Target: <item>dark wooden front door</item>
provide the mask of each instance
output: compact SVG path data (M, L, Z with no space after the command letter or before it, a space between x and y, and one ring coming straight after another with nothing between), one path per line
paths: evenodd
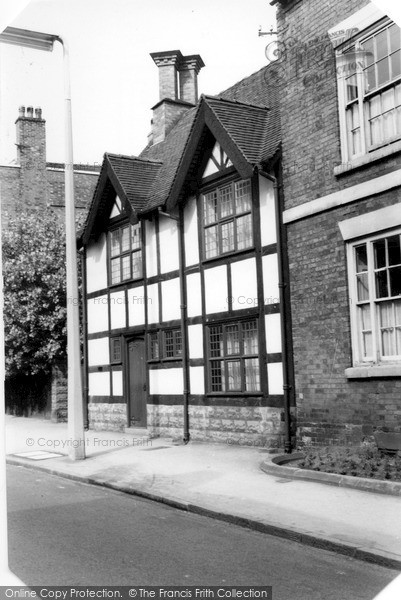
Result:
M145 351L144 340L139 338L128 341L128 385L129 397L128 401L129 419L129 425L132 427L146 427L146 372Z

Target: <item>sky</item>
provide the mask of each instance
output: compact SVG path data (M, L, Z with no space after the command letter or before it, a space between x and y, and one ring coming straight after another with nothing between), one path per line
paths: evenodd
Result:
M253 0L248 4L240 0L94 0L32 0L8 25L56 34L68 40L70 52L74 150L74 161L87 164L100 163L105 151L131 155L139 153L147 143L147 136L150 130L151 108L158 100L158 71L149 54L158 51L178 49L184 54L200 54L206 66L199 73L199 93L216 94L266 65L265 47L272 37L258 35L258 30L268 31L275 26L275 10L267 0ZM47 142L47 161L63 162L63 62L61 45L56 42L53 53L0 44L0 164L8 164L16 158L15 137L15 124L19 105L41 107L46 120ZM24 4L24 0L12 0L13 13Z
M132 155L138 154L146 144L150 128L151 108L158 100L158 71L149 54L158 51L178 49L184 54L200 54L206 65L199 74L199 93L216 94L266 65L265 47L275 38L258 35L259 28L266 32L275 27L275 8L266 0L142 0L0 0L0 26L10 25L59 35L67 40L70 48L74 152L74 162L100 164L104 151ZM63 162L63 107L64 103L62 46L56 42L53 53L0 44L0 164L8 164L16 159L15 124L19 105L41 107L46 120L47 142L47 161ZM401 8L399 0L374 0L376 4L401 23Z

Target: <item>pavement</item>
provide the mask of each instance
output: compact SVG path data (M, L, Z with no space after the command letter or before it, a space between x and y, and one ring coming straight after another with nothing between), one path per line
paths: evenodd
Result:
M335 481L319 480L319 474L314 472L312 480L297 477L296 470L276 464L281 462L261 448L194 442L184 445L165 438L148 439L141 429L123 433L87 431L82 441L86 454L85 460L72 460L68 455L71 444L66 424L56 424L44 419L17 417L6 415L6 446L8 463L41 470L60 476L90 484L100 485L168 504L175 507L240 525L391 568L401 570L401 485L377 485L371 489L360 484L349 488L343 479Z

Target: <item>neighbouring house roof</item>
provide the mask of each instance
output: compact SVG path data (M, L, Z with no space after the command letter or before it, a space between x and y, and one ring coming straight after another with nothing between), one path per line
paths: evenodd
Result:
M215 96L202 95L196 107L188 109L162 142L147 146L139 157L105 154L99 180L84 228L83 243L88 241L95 223L103 221L106 200L112 185L126 206L132 209L134 219L159 207L173 207L182 197L186 182L193 173L200 158L203 140L212 134L221 144L241 176L246 177L251 175L255 167L264 167L276 156L280 146L280 123L278 89L270 66L266 66L256 73L240 81L230 88Z

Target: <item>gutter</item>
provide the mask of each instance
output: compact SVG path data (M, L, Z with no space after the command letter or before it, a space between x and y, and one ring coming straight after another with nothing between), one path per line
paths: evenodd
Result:
M88 390L89 392L88 383L88 351L87 328L88 319L87 314L87 303L86 280L86 248L85 246L80 254L82 279L82 325L83 347L83 401L84 423L84 430L89 430Z
M187 320L187 295L186 282L184 270L185 260L184 231L184 225L183 210L181 206L179 209L179 216L172 215L159 209L158 214L177 221L179 246L179 268L180 290L180 306L181 328L182 350L183 380L183 443L186 444L190 441L189 424L189 367L188 346L186 322Z
M291 430L290 393L291 387L288 376L288 363L287 356L288 344L285 314L285 295L284 291L286 286L284 275L283 248L281 231L282 221L281 217L278 191L279 185L276 177L260 169L257 169L260 175L273 182L276 223L277 253L278 267L278 278L280 309L280 321L282 345L283 386L284 417L285 425L285 438L284 449L285 453L292 453Z

